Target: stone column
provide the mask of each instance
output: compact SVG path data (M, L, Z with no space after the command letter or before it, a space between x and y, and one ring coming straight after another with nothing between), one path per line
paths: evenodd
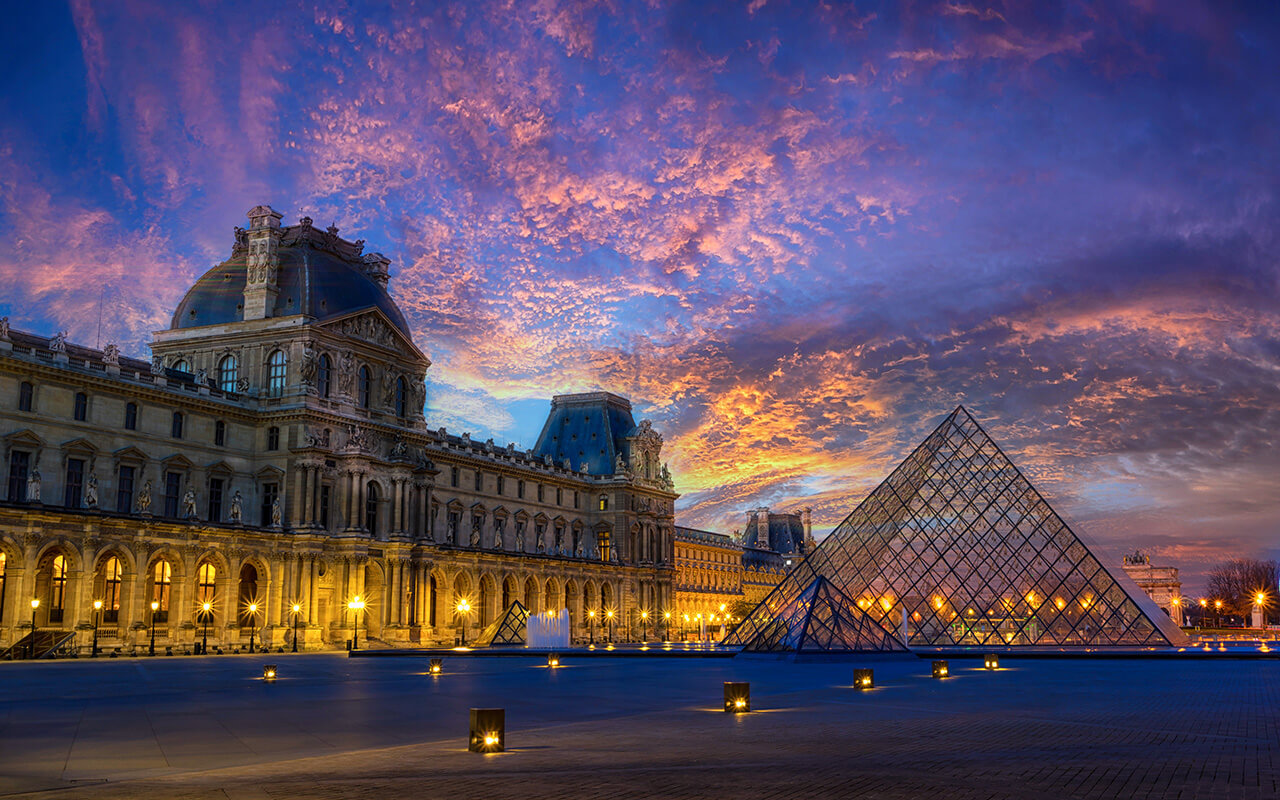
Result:
M294 467L294 487L291 497L287 498L289 505L289 527L295 530L300 527L303 521L303 512L305 492L305 476L306 468L301 460L296 460Z

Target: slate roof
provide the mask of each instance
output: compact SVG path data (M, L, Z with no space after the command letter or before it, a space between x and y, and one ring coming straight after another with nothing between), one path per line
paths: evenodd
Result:
M799 553L805 540L803 523L799 514L763 513L759 514L753 513L743 533L744 546L765 548L784 554Z
M614 475L616 457L620 452L626 461L630 455L625 439L636 429L629 400L607 391L581 394L558 395L552 398L552 408L533 450L536 457L549 456L558 467L567 457L575 471L585 462L590 475Z

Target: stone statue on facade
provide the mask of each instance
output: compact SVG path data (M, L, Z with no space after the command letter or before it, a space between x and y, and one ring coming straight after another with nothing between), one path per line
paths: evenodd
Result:
M563 528L557 527L554 533L554 544L555 548L554 551L556 554L560 554L564 552L564 532Z
M41 503L41 489L42 479L38 468L33 468L27 477L26 496L27 502L34 503Z
M196 495L193 489L188 486L183 498L183 516L188 519L197 519L197 514L196 506L197 504Z
M396 380L394 376L389 373L384 375L383 382L383 406L390 409L395 409L396 393Z
M330 437L329 428L316 430L308 428L304 433L305 446L310 447L328 448L330 445Z
M8 316L0 317L0 340L9 340L10 336L10 322Z
M545 527L539 526L536 530L536 541L535 548L537 553L545 553L546 548L545 541Z
M152 376L163 376L165 373L163 358L157 355L152 357L150 371Z
M525 548L525 524L523 520L517 519L515 527L515 546L516 552L523 553Z
M144 484L138 495L136 512L141 514L150 515L150 511L152 500L152 482L148 479Z
M402 436L397 436L390 449L389 456L392 460L406 460L408 453L408 444Z
M243 501L240 491L236 490L231 500L230 507L230 522L237 525L242 523L243 515Z
M478 518L473 518L473 520L469 543L473 547L479 547L481 543L481 525Z
M59 331L54 334L49 343L49 350L55 353L66 353L66 338L69 332L63 331Z
M273 500L271 507L271 527L275 529L281 528L282 524L282 518L281 499L278 494Z
M250 388L249 380L245 377L239 377L236 382L235 387L236 393L243 394L248 392Z
M86 508L93 510L97 510L99 503L99 490L98 479L95 472L91 472L88 477L86 487L85 498Z
M505 518L497 521L493 546L493 550L504 550L504 542L506 535L507 520Z
M109 342L103 350L103 354L101 359L103 364L109 366L119 366L120 351L117 345Z
M207 369L201 368L196 371L195 376L195 382L198 386L205 387L209 385Z
M354 354L350 351L343 351L340 357L338 380L338 394L343 397L349 398L353 397L356 374L355 359Z
M666 462L664 462L662 467L661 478L663 484L666 488L670 489L674 486L672 477Z
M313 348L308 344L304 346L300 367L300 376L303 386L307 388L315 388L318 371L318 358Z
M626 471L626 464L620 451L616 456L614 464L614 475L623 475Z

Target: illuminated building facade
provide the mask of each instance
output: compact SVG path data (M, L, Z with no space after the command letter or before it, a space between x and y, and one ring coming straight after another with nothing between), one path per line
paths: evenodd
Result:
M0 651L34 628L69 647L87 648L95 624L102 649L130 651L155 636L160 647L243 646L251 635L268 646L290 645L295 628L302 648L340 647L355 636L386 644L451 643L465 625L470 639L517 599L532 611L568 608L575 637L585 637L587 610L614 610L619 638L638 636L639 612L671 607L675 552L673 483L661 459L662 436L645 421L635 424L628 400L606 392L558 396L536 446L527 450L428 428L423 413L429 359L413 343L406 320L387 292L390 260L304 218L290 227L267 205L249 211L249 228L236 228L231 256L199 279L177 306L169 329L155 333L152 362L127 358L112 344L101 350L17 331L0 319L0 441L7 478L0 503Z

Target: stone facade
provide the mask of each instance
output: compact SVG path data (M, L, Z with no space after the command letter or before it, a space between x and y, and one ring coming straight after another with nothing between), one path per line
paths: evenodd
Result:
M717 640L719 628L727 622L727 616L743 599L743 547L728 535L676 526L676 544L675 601L670 628L677 639L701 639L704 629L709 637Z
M645 420L635 425L627 400L607 393L554 397L551 414L609 417L605 459L578 460L577 442L543 436L528 450L428 428L422 413L429 360L415 347L404 319L386 292L390 260L304 220L282 228L279 214L262 205L250 212L250 228L237 230L231 256L200 279L179 305L169 329L155 333L151 362L123 357L114 345L98 350L14 330L0 321L0 443L7 476L0 503L0 649L30 631L34 598L36 628L78 633L77 645L87 645L96 619L103 648L130 650L151 634L151 601L158 602L157 645L186 648L207 635L211 647L246 644L250 633L271 646L289 646L294 628L305 648L340 647L356 633L392 644L452 642L463 624L470 640L516 598L533 610L569 608L576 636L586 637L586 611L614 609L616 638L639 636L640 612L672 607L675 494L669 471L659 463L663 439ZM463 597L474 610L463 620L453 610ZM357 597L365 609L348 610Z
M1123 569L1134 581L1161 609L1167 613L1175 624L1181 626L1185 624L1184 619L1183 601L1178 568L1169 566L1152 566L1150 557L1140 551L1123 558Z

